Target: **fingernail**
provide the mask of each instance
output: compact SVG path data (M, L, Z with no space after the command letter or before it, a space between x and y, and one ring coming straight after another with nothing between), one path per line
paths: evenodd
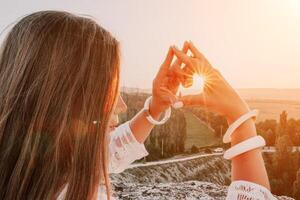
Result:
M179 50L179 48L175 45L172 46L177 50Z
M193 43L190 39L189 42L190 44L194 44Z
M183 103L182 101L179 101L175 103L171 106L176 109L182 108L184 104Z

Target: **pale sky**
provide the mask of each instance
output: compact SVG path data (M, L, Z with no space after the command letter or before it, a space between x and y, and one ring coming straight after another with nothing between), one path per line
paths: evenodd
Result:
M35 11L49 9L64 10L80 14L92 15L96 21L111 32L121 43L122 59L121 63L122 71L122 86L150 88L153 79L170 45L174 44L181 46L184 40L192 40L206 56L214 66L219 69L233 86L237 88L300 88L300 0L171 0L80 0L10 0L1 3L0 12L0 31L20 17Z

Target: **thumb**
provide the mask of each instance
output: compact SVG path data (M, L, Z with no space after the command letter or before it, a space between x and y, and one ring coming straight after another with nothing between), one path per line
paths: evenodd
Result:
M201 94L193 95L189 95L180 97L179 100L179 101L183 102L183 105L186 106L201 106L206 104L206 101L204 96L202 92Z

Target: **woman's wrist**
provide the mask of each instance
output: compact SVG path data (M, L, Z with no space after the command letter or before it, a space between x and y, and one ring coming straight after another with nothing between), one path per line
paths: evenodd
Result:
M240 101L242 102L234 104L232 107L232 109L228 110L227 114L226 115L227 120L228 124L231 124L241 117L243 115L249 112L250 110L249 106L242 100Z
M159 119L162 114L165 110L166 109L162 109L159 105L158 102L154 101L156 100L152 98L150 102L149 108L149 112L152 117L153 118L157 120Z
M257 135L256 131L255 124L254 120L252 118L247 120L237 128L231 137L231 144L234 145L243 141L247 139L256 135ZM241 103L236 104L236 105L230 114L226 115L227 119L229 125L233 123L237 120L242 116L250 111L250 109L246 103L242 101Z
M244 122L241 126L237 128L235 132L232 134L231 139L231 145L233 146L252 137L257 135L255 124L256 123L252 120L254 119L248 119L248 120Z

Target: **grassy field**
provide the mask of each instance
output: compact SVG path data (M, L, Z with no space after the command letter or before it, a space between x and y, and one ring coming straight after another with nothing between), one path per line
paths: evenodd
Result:
M249 106L253 109L259 109L260 113L257 119L258 122L268 119L272 119L279 120L279 116L282 111L285 110L288 112L288 118L300 119L300 101L278 100L247 100ZM217 144L220 142L220 138L216 138L212 129L208 128L206 124L200 120L194 115L191 113L186 111L185 114L187 125L187 137L185 145L185 150L190 150L193 145L200 147L209 146Z
M187 112L183 113L185 114L187 125L187 137L185 145L185 150L190 150L193 145L200 147L209 146L217 144L220 142L220 138L215 137L214 132L211 128L207 127L207 125L200 120L194 115L190 112L185 111Z
M251 108L255 108L261 111L257 121L268 119L274 119L278 120L280 113L285 109L288 113L288 117L291 118L300 119L300 89L274 89L269 88L264 89L264 88L259 89L252 88L248 89L238 89L240 96L247 100Z
M258 117L257 121L261 121L267 119L272 119L279 120L279 116L282 111L285 110L288 112L288 118L300 119L300 101L279 100L278 100L247 100L247 101L249 105L252 109L258 109L260 110L260 114Z

